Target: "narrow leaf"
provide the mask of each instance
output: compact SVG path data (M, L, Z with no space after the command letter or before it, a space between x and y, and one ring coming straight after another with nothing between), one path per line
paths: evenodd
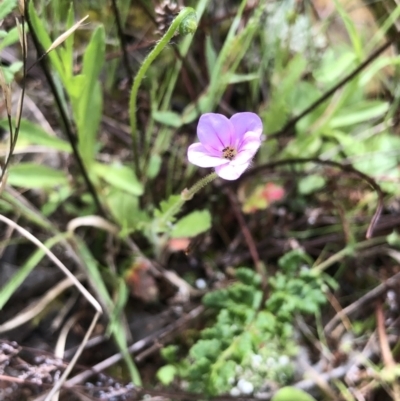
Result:
M21 163L10 167L8 178L8 183L15 186L33 189L34 188L49 188L61 185L67 185L68 181L64 172L56 170L47 166L41 165L37 165L33 163Z
M50 48L52 41L42 19L38 15L35 9L33 2L29 2L29 14L33 28L36 34L44 49ZM65 79L64 69L60 59L57 52L49 52L49 58L53 67L54 67L63 81L65 84Z
M88 166L94 159L94 155L96 142L96 138L100 123L102 108L102 94L100 85L98 80L105 58L105 31L103 26L99 26L94 32L84 54L82 70L82 74L85 78L85 84L80 97L79 102L74 102L74 111L78 127L79 145L79 149L84 161Z
M50 135L38 125L27 120L21 120L20 124L19 137L19 141L23 142L24 141L28 142L29 144L40 145L48 147L54 149L67 152L71 152L71 146L65 141L55 136ZM8 129L8 120L0 120L0 126L7 131Z
M170 111L153 111L152 114L153 119L158 122L175 128L179 128L182 124L181 116L178 114L174 112Z
M2 2L0 2L0 20L4 19L7 15L11 13L11 12L15 7L17 3L17 1L15 0L2 0Z
M131 168L117 163L109 165L102 164L96 163L93 167L94 172L100 177L112 186L119 189L123 190L134 196L138 196L142 195L143 191L143 186L137 179L132 169Z

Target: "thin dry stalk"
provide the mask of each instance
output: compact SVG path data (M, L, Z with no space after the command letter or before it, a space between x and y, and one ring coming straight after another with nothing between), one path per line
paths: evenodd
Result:
M385 327L385 321L383 309L380 299L377 303L375 311L376 315L377 326L377 330L379 335L379 340L383 362L387 371L391 374L395 374L396 363L393 357L390 347ZM392 394L394 401L400 401L400 386L396 379L394 375L392 385L393 390Z
M79 281L57 257L39 240L25 229L16 223L4 216L0 214L0 220L9 226L13 227L13 228L43 251L60 269L73 283L87 300L95 308L96 313L87 332L83 340L71 361L61 377L44 400L46 401L51 401L53 396L58 392L75 365L92 333L99 318L102 313L102 308L98 302Z
M54 41L51 45L46 51L46 52L42 57L46 55L64 42L73 32L79 28L82 24L89 16L87 15L62 34L57 38Z
M14 222L8 218L0 214L0 220L9 226L12 227L44 252L57 266L74 284L77 288L87 300L94 308L97 312L102 313L102 309L99 303L69 270L55 255L52 251L47 248L44 244L33 235L21 226Z
M27 308L13 318L0 325L0 333L3 333L19 327L38 316L38 314L44 310L51 302L67 289L73 285L73 282L68 278L66 278L60 282L44 294L38 301L34 303L30 303Z

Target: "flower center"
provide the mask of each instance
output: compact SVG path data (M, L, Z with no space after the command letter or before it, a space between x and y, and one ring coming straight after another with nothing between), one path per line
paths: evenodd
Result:
M223 158L230 160L233 160L237 153L236 149L230 146L226 146L222 151Z

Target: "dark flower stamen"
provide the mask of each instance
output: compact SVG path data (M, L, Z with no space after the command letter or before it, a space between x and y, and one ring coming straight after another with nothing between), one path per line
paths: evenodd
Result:
M222 151L223 155L223 158L230 160L233 160L237 153L236 149L230 146L226 146Z

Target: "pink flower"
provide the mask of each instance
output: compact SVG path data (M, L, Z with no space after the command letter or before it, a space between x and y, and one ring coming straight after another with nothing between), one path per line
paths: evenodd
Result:
M263 127L262 122L258 115L250 112L242 112L234 115L229 119L223 115L214 113L209 113L203 114L200 118L197 129L197 133L200 143L196 143L189 146L188 151L188 158L191 163L201 167L214 167L217 174L222 178L228 180L236 180L247 169L260 146Z

